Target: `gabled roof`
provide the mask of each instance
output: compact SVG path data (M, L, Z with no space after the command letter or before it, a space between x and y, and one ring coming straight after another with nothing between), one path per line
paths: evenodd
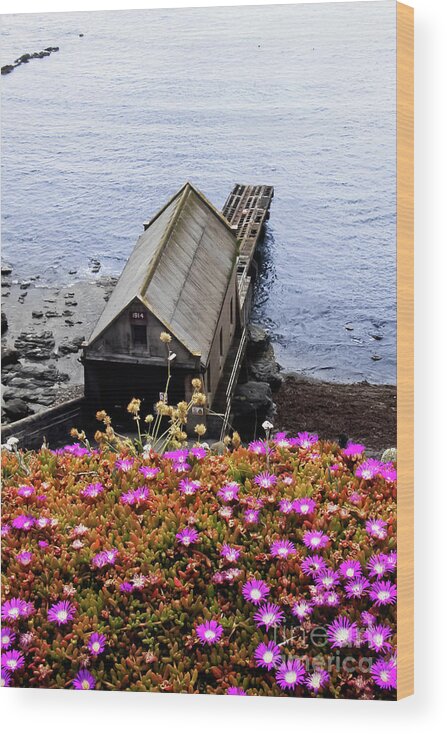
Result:
M228 222L206 197L187 182L149 222L136 244L111 295L90 337L89 344L96 340L137 296L172 334L194 355L200 355L203 365L207 364L209 354L229 280L234 268L237 252L237 242Z

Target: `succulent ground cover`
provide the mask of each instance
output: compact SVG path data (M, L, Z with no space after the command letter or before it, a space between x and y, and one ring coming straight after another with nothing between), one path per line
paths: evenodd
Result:
M222 456L199 445L163 453L118 451L103 441L97 449L79 442L60 449L23 453L15 449L2 451L2 686L286 696L393 699L396 693L396 476L394 465L365 458L362 445L349 444L345 449L305 432L292 437L281 434L242 447L236 435Z

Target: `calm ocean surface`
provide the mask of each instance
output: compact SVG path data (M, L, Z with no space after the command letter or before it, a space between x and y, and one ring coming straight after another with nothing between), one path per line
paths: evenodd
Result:
M41 283L67 283L91 276L91 258L100 260L100 274L119 274L145 222L188 178L220 207L235 182L271 184L276 188L256 292L255 317L270 328L278 360L284 367L333 381L395 382L396 360L395 141L395 3L374 3L20 15L1 16L1 64L10 63L21 54L57 45L61 51L17 68L2 80L2 227L3 259L13 265L15 279L39 274Z

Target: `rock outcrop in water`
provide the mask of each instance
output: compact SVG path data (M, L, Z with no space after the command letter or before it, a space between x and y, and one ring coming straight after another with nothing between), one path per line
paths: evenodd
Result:
M30 53L26 53L21 56L15 60L13 64L9 64L1 67L1 74L4 75L11 73L14 69L23 64L27 64L30 60L35 59L41 59L48 56L52 53L59 51L59 46L53 46L55 47L50 46L41 51Z

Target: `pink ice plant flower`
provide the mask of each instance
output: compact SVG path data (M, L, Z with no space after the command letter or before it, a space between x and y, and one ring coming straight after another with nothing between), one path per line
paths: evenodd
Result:
M339 572L345 579L352 580L362 574L362 569L361 565L359 561L355 559L347 559L340 565Z
M316 506L316 502L312 499L308 497L303 497L305 498L300 498L293 501L293 511L298 514L303 515L309 515L313 513Z
M373 625L374 624L376 620L376 616L368 611L363 611L361 614L361 618L362 624L368 627Z
M133 467L134 463L134 459L130 458L123 458L125 459L120 459L115 462L115 467L120 470L126 472L130 471Z
M284 498L279 501L279 511L285 514L290 514L293 510L293 503L290 499Z
M380 658L372 664L370 672L373 680L380 688L388 690L397 688L397 671L396 662L394 658L387 660L383 658Z
M378 554L370 557L367 563L367 567L369 571L369 576L375 576L380 579L389 571L388 558L387 554Z
M301 568L306 575L317 576L322 569L327 568L327 563L323 557L318 555L314 555L308 556L302 561Z
M388 604L395 604L397 596L397 586L388 581L378 581L372 585L369 594L371 600L376 604L380 606Z
M265 599L269 592L270 588L264 581L255 579L250 579L244 584L242 588L242 592L244 599L256 605L259 605Z
M77 675L73 681L73 688L77 690L94 690L96 685L96 681L94 677L87 669L84 668L79 671Z
M376 625L371 625L364 633L363 638L367 643L369 648L377 652L383 652L391 647L390 643L386 641L392 634L392 630L390 626Z
M18 492L17 490L18 495L24 498L28 498L32 496L34 494L35 490L33 486L29 485L24 485L19 487Z
M81 457L91 453L86 447L82 447L80 443L75 443L70 445L65 445L62 450L62 452L65 452L77 457Z
M355 476L366 480L370 480L380 473L383 467L383 463L375 459L368 459L360 464L357 468L355 472Z
M107 565L114 565L115 562L118 555L118 550L114 548L110 549L111 550L102 551L94 556L92 560L92 564L94 567L101 568Z
M307 449L311 448L314 444L318 442L318 434L310 434L307 432L301 432L297 434L296 438L290 439L292 444L297 446L301 448Z
M331 607L338 607L340 603L340 594L336 591L332 590L324 593L323 600L323 605Z
M332 648L339 648L351 646L354 644L357 638L357 624L350 621L348 617L340 616L327 628L327 636Z
M35 517L29 515L21 514L12 520L12 527L16 529L27 531L31 529L35 524L36 520Z
M322 531L306 531L303 536L303 541L306 547L313 549L318 549L326 547L330 540L329 536L325 535Z
M201 487L200 481L187 479L184 479L180 481L178 489L182 494L187 495L194 495Z
M380 475L384 478L386 482L391 483L395 482L397 479L397 472L392 462L384 465L380 471Z
M297 551L294 545L291 541L283 540L276 540L271 544L270 551L273 556L279 558L286 558L290 555L294 554Z
M15 632L9 627L2 627L1 632L1 647L6 650L10 648L14 643L16 636Z
M226 694L226 695L247 696L247 694L243 688L234 686L232 686L227 689Z
M19 650L12 649L5 652L1 654L1 667L5 669L10 672L13 672L24 667L24 662L25 662L23 654Z
M33 559L33 553L28 551L23 551L15 555L16 560L21 564L21 565L26 566L30 565Z
M313 604L307 600L303 599L299 599L292 605L292 614L298 618L301 621L311 615L313 607Z
M256 524L259 520L259 510L249 509L248 509L244 511L244 520L246 524Z
M306 675L306 671L304 666L298 659L294 659L285 662L279 667L276 673L276 681L280 688L284 690L287 689L293 689L297 686L303 683Z
M367 533L371 536L378 539L382 540L386 538L387 534L387 523L383 520L379 518L371 518L367 520L365 527Z
M311 691L315 693L327 685L329 681L330 677L328 671L322 669L318 669L309 673L306 678L305 683L306 687Z
M370 585L369 581L362 576L359 576L345 585L346 596L351 599L352 598L359 598L363 597Z
M1 616L3 620L16 621L21 617L25 618L29 615L28 610L32 607L24 601L18 598L12 598L4 603L2 606Z
M219 641L223 633L223 628L216 620L211 620L196 626L196 634L202 645L206 644L210 645Z
M205 448L201 446L196 446L198 447L193 447L190 451L190 455L199 460L200 460L206 457L207 453L206 449Z
M279 432L273 437L273 441L275 445L279 448L290 448L292 445L292 441L287 436L286 432Z
M0 687L10 687L11 683L12 677L11 673L7 670L3 668L1 668L0 679Z
M107 640L106 636L99 633L95 632L90 635L88 643L88 649L91 654L95 657L102 653L104 651Z
M365 450L365 446L359 443L357 444L352 442L348 442L347 446L343 449L341 453L346 457L350 459L355 460L361 458Z
M316 586L325 590L331 589L339 583L339 576L338 572L333 570L329 568L321 569L316 577Z
M217 494L224 502L230 502L234 500L238 500L238 495L240 488L238 484L233 482L226 485L219 490Z
M227 544L224 544L221 549L220 554L225 559L229 562L236 562L240 555L240 550Z
M282 657L280 647L270 640L267 645L263 643L259 644L255 650L254 657L257 667L263 667L269 670L276 668L281 661Z
M266 454L267 450L267 443L261 440L257 440L249 443L248 447L249 451L250 451L256 454L261 455ZM270 449L269 452L270 454Z
M140 467L139 472L143 475L145 479L150 480L154 479L160 471L161 470L157 467L152 467L142 466L144 467Z
M265 471L255 476L254 481L260 488L265 489L269 489L273 487L277 482L277 478L275 475L271 474L267 471Z
M59 626L66 624L74 618L76 611L75 606L69 602L65 601L60 601L49 608L47 616L49 621L54 622Z
M123 504L127 504L131 506L144 502L148 499L149 495L149 489L145 487L141 486L133 490L130 490L124 493L120 497L120 502Z
M268 603L259 607L259 610L254 615L254 619L258 627L264 626L267 629L273 627L282 622L284 618L284 614L278 605Z
M91 483L81 490L81 496L88 498L95 498L104 492L104 488L102 484L98 482L94 483Z
M176 534L176 538L180 544L187 547L197 541L199 537L199 534L195 528L187 527L180 531Z

